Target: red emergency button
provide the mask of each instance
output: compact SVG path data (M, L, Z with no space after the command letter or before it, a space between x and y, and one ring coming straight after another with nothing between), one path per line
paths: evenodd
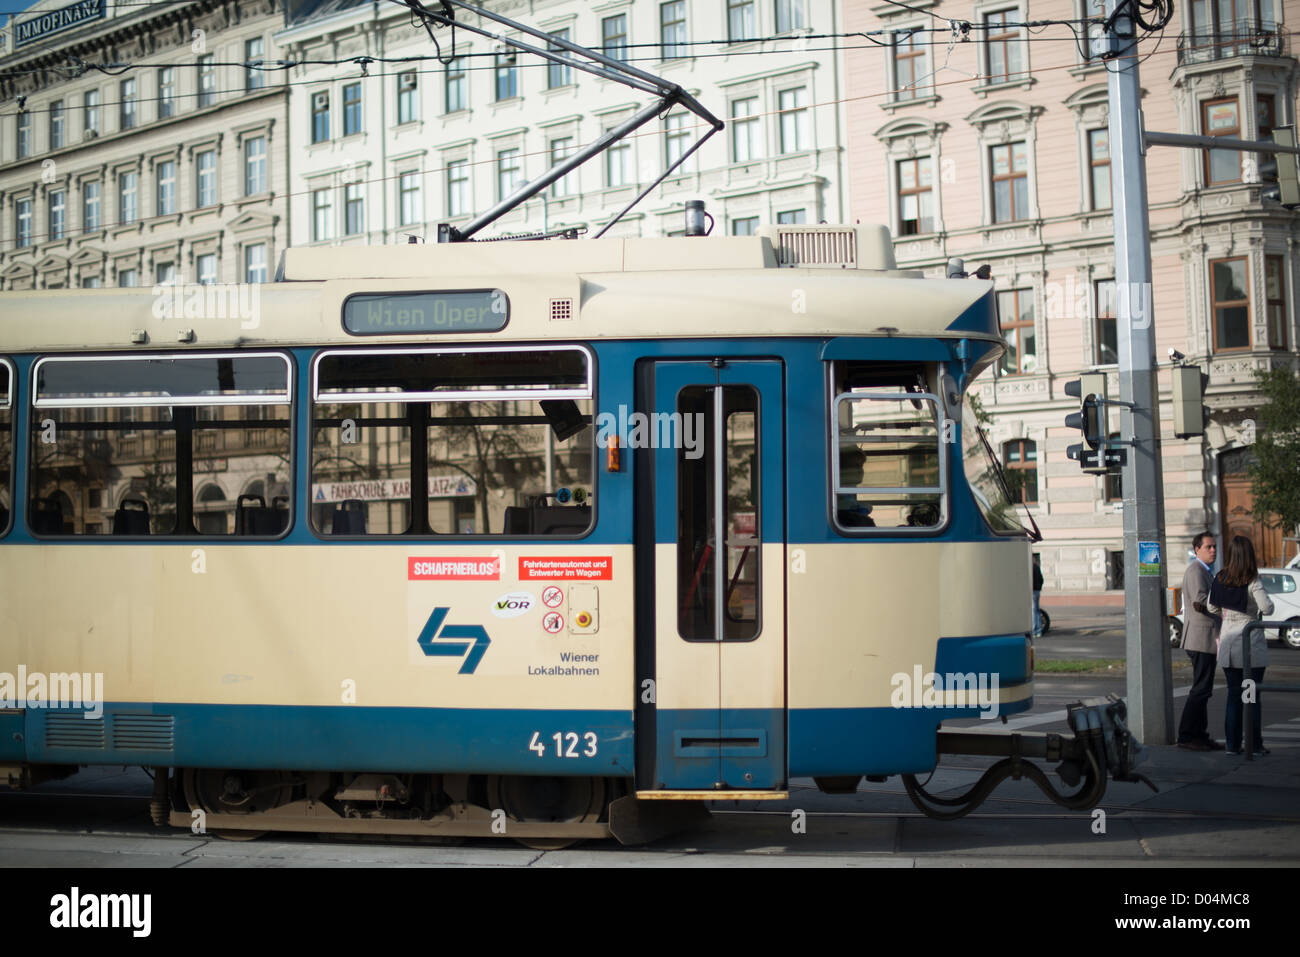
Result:
M578 613L575 617L575 624L581 627L587 627L591 625L592 621L592 615L588 612L584 611Z

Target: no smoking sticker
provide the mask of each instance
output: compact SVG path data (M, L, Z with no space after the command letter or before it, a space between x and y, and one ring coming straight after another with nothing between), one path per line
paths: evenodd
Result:
M550 586L542 591L542 602L549 608L555 608L562 604L564 597L563 590L556 586Z
M548 633L554 634L560 632L564 626L564 617L558 613L552 612L546 614L543 618L543 628Z

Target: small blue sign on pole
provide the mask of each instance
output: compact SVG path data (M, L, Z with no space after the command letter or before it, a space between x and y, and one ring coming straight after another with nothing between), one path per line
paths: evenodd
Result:
M1159 577L1162 573L1162 565L1161 548L1159 542L1138 542L1138 571L1139 577Z

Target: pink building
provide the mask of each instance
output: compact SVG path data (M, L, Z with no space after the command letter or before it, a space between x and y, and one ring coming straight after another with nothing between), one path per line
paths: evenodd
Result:
M899 264L941 275L950 256L991 266L1009 348L1002 368L982 379L982 402L995 419L990 434L1044 533L1041 549L1047 592L1122 596L1122 534L1119 477L1084 475L1065 449L1080 436L1063 424L1078 402L1064 395L1064 384L1082 371L1106 370L1111 398L1118 395L1106 66L1089 55L1083 26L1023 27L1026 20L1075 20L1098 13L1090 0L1016 2L909 0L907 5L847 0L845 31L891 31L846 51L851 218L891 224ZM1249 480L1244 473L1254 435L1255 369L1297 368L1300 215L1263 202L1254 154L1152 147L1146 155L1154 284L1150 294L1161 375L1168 565L1176 581L1195 532L1250 533L1266 562L1280 561L1282 536L1250 518ZM1139 40L1144 117L1147 129L1260 139L1275 125L1295 124L1300 71L1290 34L1300 27L1300 0L1192 0L1179 4L1163 36ZM1203 439L1174 439L1167 354L1171 346L1208 371L1211 422Z

